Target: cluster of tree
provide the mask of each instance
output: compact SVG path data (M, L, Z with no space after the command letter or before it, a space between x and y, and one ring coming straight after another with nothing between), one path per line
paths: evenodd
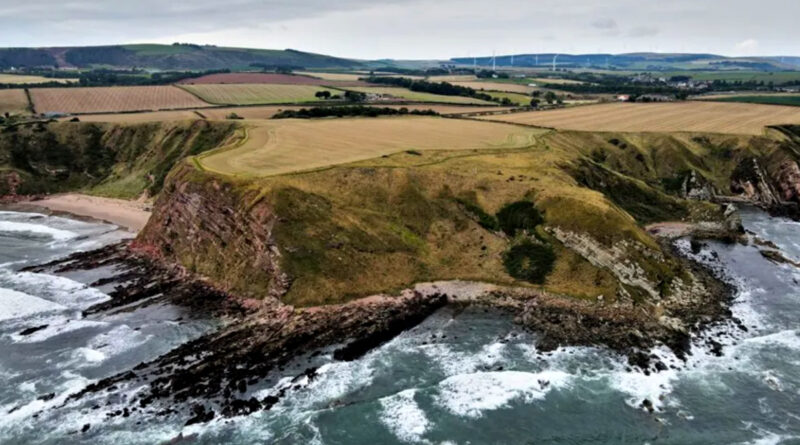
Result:
M459 96L472 97L489 101L493 100L491 96L480 92L472 88L455 85L445 82L431 82L399 77L377 77L373 76L366 79L368 82L372 83L396 86L406 88L412 91L451 96Z
M476 73L476 77L481 78L493 78L508 79L510 76L506 73L489 70L481 70Z
M264 72L274 72L280 74L290 74L294 71L300 71L304 69L304 67L296 65L276 64L270 64L254 62L249 64L250 67L255 68L260 68Z
M425 115L429 116L438 115L438 113L431 109L423 110L410 110L404 107L402 108L374 107L357 105L355 106L332 106L305 108L297 110L284 110L271 117L274 119L301 118L346 117L358 116L367 117L374 117L386 115Z

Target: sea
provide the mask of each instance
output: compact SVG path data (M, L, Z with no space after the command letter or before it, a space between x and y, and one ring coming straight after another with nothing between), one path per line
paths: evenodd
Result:
M800 444L800 268L767 261L755 246L709 242L697 253L692 253L688 239L676 241L680 250L717 271L736 288L732 310L745 329L730 321L717 324L694 336L691 353L684 362L663 346L652 349L668 369L647 374L629 367L626 358L602 347L564 347L548 352L538 350L536 333L518 327L506 314L478 307L463 309L443 308L422 323L354 361L344 362L325 356L314 380L287 374L260 395L265 396L287 386L286 396L270 410L232 418L217 418L208 423L184 426L185 419L147 416L139 413L109 418L98 407L119 404L143 388L132 387L101 393L79 403L68 398L92 382L127 370L218 328L220 322L196 316L181 307L157 304L126 311L84 317L81 310L107 299L108 288L88 286L98 278L119 272L103 269L54 275L19 271L25 267L116 242L131 236L115 226L42 214L0 211L0 444L150 444L173 443L214 444L472 444ZM800 223L742 208L743 225L759 237L774 242L789 259L800 260ZM708 344L710 338L723 343L720 356ZM34 326L40 329L22 336L23 331Z

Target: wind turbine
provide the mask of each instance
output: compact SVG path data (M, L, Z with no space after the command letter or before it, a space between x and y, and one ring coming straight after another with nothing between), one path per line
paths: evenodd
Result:
M496 71L496 55L495 50L493 50L492 63L492 70L493 72Z
M555 71L556 71L556 61L559 54L555 54L552 61L552 70Z

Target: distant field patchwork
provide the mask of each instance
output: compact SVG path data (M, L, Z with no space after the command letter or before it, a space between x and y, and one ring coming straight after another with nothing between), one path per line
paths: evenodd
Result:
M369 118L263 121L258 124L249 126L247 142L237 148L214 152L201 156L200 163L206 169L223 174L253 176L266 176L313 169L375 158L385 155L410 150L457 150L515 148L530 146L541 130L493 123L431 117L393 117L389 118Z
M469 97L459 96L450 96L433 94L429 93L412 91L404 88L396 87L355 87L346 89L350 90L404 100L419 102L448 103L461 104L492 104L492 102L477 99Z
M125 112L149 110L162 110L204 107L210 106L191 94L176 87L170 86L144 86L140 87L103 87L81 88L38 88L30 90L35 109L39 113L51 112L74 113L96 113Z
M328 91L332 94L341 94L341 92L321 87L309 85L254 84L224 84L220 85L208 84L201 85L182 85L181 87L209 103L225 105L244 105L267 104L312 102L320 101L314 94L320 91Z
M23 89L0 89L0 114L8 113L11 114L20 114L28 111L28 101Z
M770 105L690 101L684 102L645 104L620 103L584 106L548 111L536 111L484 117L488 120L585 131L654 132L709 132L739 134L762 134L766 125L785 124L800 124L800 108Z

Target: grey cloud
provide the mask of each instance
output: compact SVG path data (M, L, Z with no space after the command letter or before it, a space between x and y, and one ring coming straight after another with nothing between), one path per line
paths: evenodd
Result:
M597 29L606 30L612 30L617 29L618 26L616 20L609 18L601 19L594 21L591 25Z
M638 26L633 28L628 32L628 36L633 37L650 37L659 34L659 28L652 26Z

